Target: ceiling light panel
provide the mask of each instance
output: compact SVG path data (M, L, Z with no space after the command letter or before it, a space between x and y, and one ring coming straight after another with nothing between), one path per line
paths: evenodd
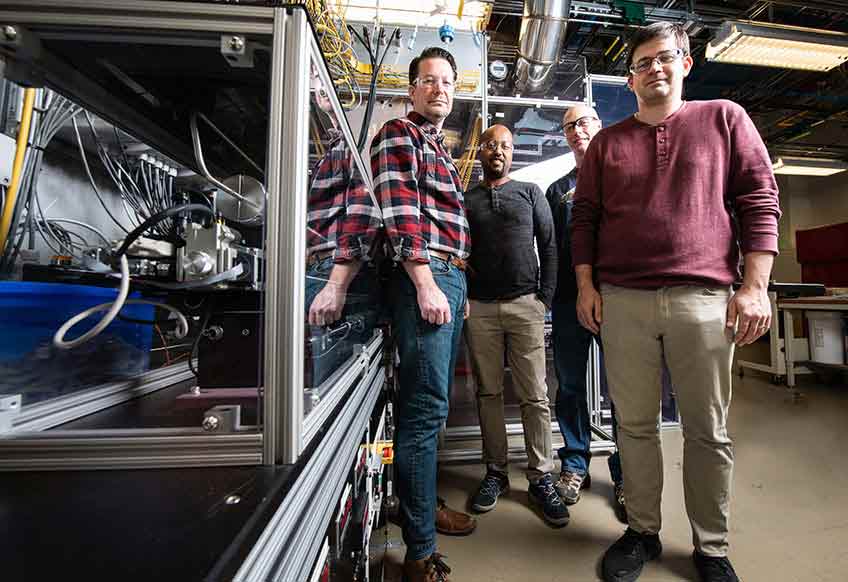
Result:
M773 165L774 173L788 175L821 176L827 176L848 170L848 163L840 160L813 158L783 157L779 157Z
M718 62L817 71L827 71L848 61L848 34L814 29L749 22L728 21L724 23L717 31L714 39L706 47L706 59Z

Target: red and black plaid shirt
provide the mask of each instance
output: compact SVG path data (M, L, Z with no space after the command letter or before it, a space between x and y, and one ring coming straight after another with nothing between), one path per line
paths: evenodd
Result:
M406 117L388 121L373 139L371 149L371 164L376 197L381 207L386 231L395 261L408 260L425 263L430 261L429 250L436 250L451 254L463 259L468 257L470 248L469 225L466 216L460 178L450 155L442 146L443 136L433 124L416 112L412 112Z
M307 256L324 251L333 250L334 262L345 262L357 259L368 260L381 222L379 213L351 157L351 151L338 130L329 130L330 138L326 153L313 169L308 201L307 234Z

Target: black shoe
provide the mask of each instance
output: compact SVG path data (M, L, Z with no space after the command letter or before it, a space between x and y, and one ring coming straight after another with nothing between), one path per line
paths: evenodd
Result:
M545 521L550 524L556 526L564 526L568 524L570 517L568 509L562 501L554 486L550 475L546 474L536 482L529 484L528 489L529 498L531 505L537 506L540 510Z
M729 560L725 557L710 557L695 551L693 555L694 564L702 582L740 582Z
M481 512L487 512L491 510L496 506L498 497L509 491L509 483L508 476L505 474L489 470L482 481L477 492L472 499L471 507L474 511Z
M622 537L613 544L604 555L602 565L604 582L634 582L641 574L644 564L658 557L663 552L658 534L641 534L632 529L628 528Z
M581 490L590 487L591 479L588 473L579 473L566 470L561 472L558 480L555 484L555 488L565 504L570 505L576 504L579 500Z
M614 488L613 508L617 519L626 525L627 521L626 505L624 496L623 483L615 483Z

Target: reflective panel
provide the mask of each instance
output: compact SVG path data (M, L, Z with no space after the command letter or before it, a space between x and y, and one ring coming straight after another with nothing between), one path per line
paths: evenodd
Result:
M149 31L127 36L92 28L82 36L35 29L54 83L63 91L35 90L34 113L17 112L31 121L32 147L28 150L16 198L3 201L14 213L0 268L0 336L0 393L22 394L23 416L41 404L68 411L82 398L110 392L110 408L77 420L69 413L61 428L120 429L181 427L215 433L257 429L260 424L263 354L265 178L271 38L261 34L238 36L246 54L239 58L222 56L220 34Z
M376 267L376 257L380 242L380 212L356 155L356 149L343 132L345 120L331 96L321 72L324 62L314 60L311 69L309 125L310 186L307 192L305 310L306 325L304 380L304 418L308 417L333 391L345 374L350 374L360 347L371 338L379 317L379 289Z

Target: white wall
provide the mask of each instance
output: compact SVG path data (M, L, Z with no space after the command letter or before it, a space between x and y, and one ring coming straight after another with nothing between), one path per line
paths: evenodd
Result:
M780 256L775 260L774 277L778 282L801 282L801 268L796 258L795 231L833 224L848 222L848 171L828 177L778 176L778 184L780 191L780 203L783 214L780 224Z

